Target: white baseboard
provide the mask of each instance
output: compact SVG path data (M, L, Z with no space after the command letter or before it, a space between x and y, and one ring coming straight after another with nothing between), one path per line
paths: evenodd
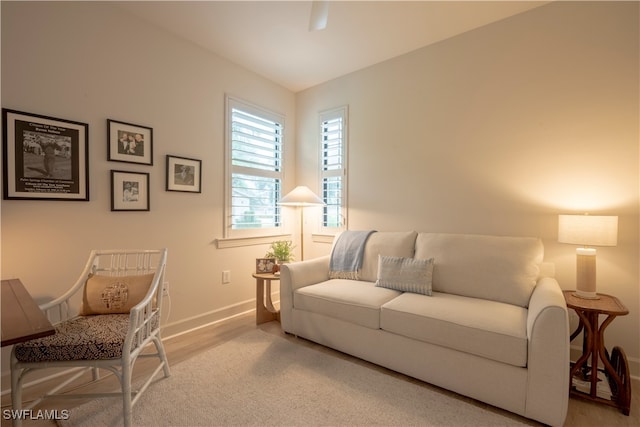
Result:
M189 318L166 324L161 327L161 333L164 340L188 333L207 326L234 318L255 310L256 308L256 300L252 299L221 308Z

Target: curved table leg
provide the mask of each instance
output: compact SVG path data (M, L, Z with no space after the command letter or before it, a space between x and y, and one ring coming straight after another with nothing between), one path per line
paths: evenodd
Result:
M256 325L274 320L280 320L279 312L274 308L271 297L271 280L259 277L256 277ZM266 283L266 290L265 287L265 281Z

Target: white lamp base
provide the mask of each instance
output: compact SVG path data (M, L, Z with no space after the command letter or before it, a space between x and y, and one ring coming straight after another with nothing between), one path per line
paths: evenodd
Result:
M585 299L599 299L596 292L596 250L592 248L577 248L576 252L577 254L576 288L575 296Z

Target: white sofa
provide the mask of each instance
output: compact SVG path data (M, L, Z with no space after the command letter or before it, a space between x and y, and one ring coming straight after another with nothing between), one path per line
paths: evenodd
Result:
M566 418L569 390L569 327L567 309L560 287L553 277L554 265L543 262L543 246L541 240L534 238L404 232L375 232L367 239L359 280L329 279L330 256L283 265L281 273L281 323L284 331L313 341L385 367L549 425L561 426ZM433 259L432 296L376 286L379 255L420 259Z

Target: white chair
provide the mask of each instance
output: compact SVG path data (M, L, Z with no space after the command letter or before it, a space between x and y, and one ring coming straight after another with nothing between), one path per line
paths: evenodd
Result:
M73 287L60 297L40 307L55 326L56 334L14 345L11 355L11 386L12 406L15 411L22 410L22 387L26 376L37 369L58 368L84 368L29 405L26 409L32 408L49 396L76 398L123 396L123 419L125 427L131 425L132 407L158 373L163 370L165 378L171 374L160 335L160 321L167 254L167 249L156 250L93 250L82 272ZM108 369L120 380L121 393L78 394L56 393L85 373L88 368L92 370L94 380L98 379L98 369ZM160 364L137 391L132 390L131 379L134 364L139 357L158 357ZM142 351L152 342L156 352ZM20 426L22 419L15 419L13 425Z

